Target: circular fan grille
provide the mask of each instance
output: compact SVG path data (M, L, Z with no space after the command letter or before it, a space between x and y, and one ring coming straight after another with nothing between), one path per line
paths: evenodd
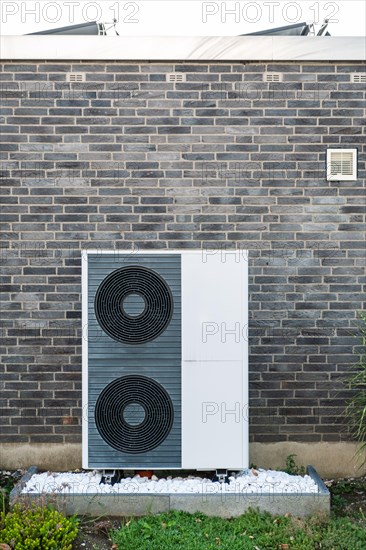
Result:
M173 313L173 300L171 291L165 280L160 275L148 268L137 266L127 266L114 271L103 280L98 289L95 298L94 306L96 318L105 332L115 340L129 344L141 344L155 339L163 332L169 323ZM135 308L138 314L131 314L131 305L136 295L144 300L144 306L140 312L136 304Z
M158 446L165 440L171 429L174 417L173 404L166 390L153 379L137 375L131 375L116 379L104 388L97 399L95 410L95 420L96 426L101 436L110 446L119 451L127 453L142 453L150 451ZM145 413L140 416L140 423L136 424L135 420L131 421L131 410L137 410L142 408Z

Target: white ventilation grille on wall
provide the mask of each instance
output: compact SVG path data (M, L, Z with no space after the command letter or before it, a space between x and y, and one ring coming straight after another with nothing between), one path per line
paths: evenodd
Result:
M185 82L186 80L186 74L184 73L175 72L173 73L168 73L166 77L167 81L170 82L176 83Z
M351 82L356 83L365 83L366 85L366 73L355 73L351 75Z
M357 149L327 149L327 180L344 181L351 181L357 179Z
M283 78L283 77L282 73L273 73L267 72L263 74L263 80L266 82L282 82Z
M84 82L86 81L86 77L85 73L67 73L66 77L66 81L69 82Z

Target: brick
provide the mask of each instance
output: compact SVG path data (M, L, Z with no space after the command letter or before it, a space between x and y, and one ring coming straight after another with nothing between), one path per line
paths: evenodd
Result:
M364 175L360 151L358 182L330 184L323 177L326 146L360 144L363 90L349 82L349 73L361 70L360 66L331 63L201 64L78 63L39 63L7 63L5 76L16 74L19 81L5 82L2 176L4 244L3 280L6 302L3 347L5 392L12 407L3 419L8 442L80 442L80 427L60 425L60 415L71 415L71 408L80 419L81 362L80 351L80 253L84 242L115 243L123 250L137 243L140 249L197 249L217 243L250 248L250 306L251 370L252 441L339 441L339 419L343 411L330 412L332 396L341 390L336 385L354 362L352 335L347 332L355 321L355 303L361 310L364 260L364 208L361 202ZM86 71L89 90L75 89L73 97L62 80L69 70ZM284 72L285 82L269 86L261 81L265 69ZM175 69L187 73L187 82L175 85L165 82L165 75ZM215 163L212 175L202 179L202 162ZM40 99L36 76L44 77L44 98ZM250 97L248 85L256 81L260 97ZM40 401L41 417L34 416L34 405ZM268 423L268 406L278 414ZM22 416L13 414L22 405ZM72 178L63 172L76 171ZM314 409L322 402L322 411Z

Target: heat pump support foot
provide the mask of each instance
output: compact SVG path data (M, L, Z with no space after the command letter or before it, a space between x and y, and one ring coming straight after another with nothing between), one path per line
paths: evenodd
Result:
M109 485L113 484L114 481L115 483L116 477L116 470L102 470L102 478L101 483L109 484Z
M216 470L215 478L214 479L215 481L219 481L221 484L226 483L228 483L228 472L229 471L220 469L221 470Z

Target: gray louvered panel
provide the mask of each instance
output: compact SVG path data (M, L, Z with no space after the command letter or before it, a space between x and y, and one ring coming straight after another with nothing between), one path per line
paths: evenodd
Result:
M88 375L88 429L89 467L98 468L171 468L181 467L181 257L177 254L116 254L90 254L88 261ZM103 388L118 377L138 374L154 379L166 389L172 401L174 409L174 421L170 433L160 446L146 453L140 454L123 453L112 448L101 438L94 421L94 410L96 401ZM96 291L103 279L113 271L126 266L142 266L153 270L165 279L171 290L174 303L173 315L167 328L153 341L137 345L130 345L115 341L100 328L94 313L94 299Z

